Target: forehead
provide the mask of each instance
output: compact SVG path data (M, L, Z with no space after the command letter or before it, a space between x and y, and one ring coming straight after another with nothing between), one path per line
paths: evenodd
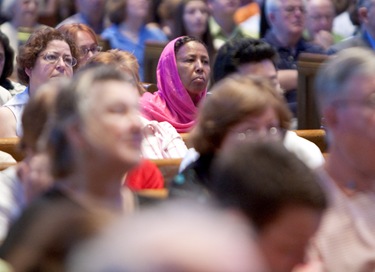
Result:
M208 54L207 50L204 45L199 42L195 41L190 41L182 46L177 53L176 57L183 57L189 54L190 56L191 54L198 55L207 55L208 58Z
M354 76L347 81L345 85L346 93L349 97L351 97L359 99L367 96L375 92L375 72L374 74L362 75L358 75Z
M185 9L190 8L205 7L207 6L205 2L201 0L191 0L193 1L188 1L185 6Z
M70 48L68 44L65 41L61 40L53 40L49 42L44 50L45 51L61 51L66 52L64 51L69 51L70 54Z
M132 103L138 100L138 92L135 86L127 82L118 80L107 80L99 81L95 82L89 91L90 92L90 96L93 100L95 105L93 106L97 107L97 101L104 105L107 103L118 102Z
M279 0L280 6L305 6L305 1L301 0Z
M334 12L334 7L331 1L329 0L310 0L307 2L307 6L308 10L313 10L318 12L319 11L322 9L327 10Z
M81 31L81 30L77 32L77 40L78 46L79 46L81 42L90 42L95 43L95 40L91 33L85 31Z

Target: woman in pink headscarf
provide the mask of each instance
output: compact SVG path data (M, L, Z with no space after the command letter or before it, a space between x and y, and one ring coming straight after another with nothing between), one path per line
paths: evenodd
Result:
M180 133L190 131L195 122L198 103L206 96L208 83L210 75L210 69L209 56L205 44L196 38L188 36L184 36L175 39L168 43L164 49L160 57L157 68L157 81L158 91L153 94L149 93L145 93L141 99L141 104L144 117L150 120L167 121Z

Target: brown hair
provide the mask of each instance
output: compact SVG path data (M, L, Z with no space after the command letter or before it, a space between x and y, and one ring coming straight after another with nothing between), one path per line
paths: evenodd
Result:
M20 47L19 52L17 59L17 68L18 78L21 83L28 85L29 83L29 77L24 70L27 68L33 68L38 57L41 52L47 47L48 43L54 40L58 40L65 41L69 46L71 53L74 58L78 59L79 55L79 51L74 41L59 31L53 28L49 27L45 27L40 29L39 29L32 34L24 45Z
M191 140L194 147L200 154L214 153L221 145L230 128L237 124L250 115L255 115L260 113L270 106L274 108L277 114L281 128L288 129L290 125L291 114L285 102L267 79L253 76L245 76L234 74L217 83L211 90L211 94L207 96L206 100L201 104L196 126L191 133Z
M87 65L91 65L96 63L100 64L105 64L114 66L115 68L126 72L130 72L134 77L135 82L140 95L142 95L145 91L140 81L139 72L139 64L135 56L129 52L116 49L112 49L105 52L101 52L95 55L88 60Z
M27 151L25 150L28 149L35 153L37 150L38 139L39 139L47 122L49 115L52 111L57 94L62 81L57 81L53 80L41 86L33 97L32 95L29 100L24 109L22 116L22 122L23 134L20 140L20 146L23 151Z
M78 32L86 32L92 38L96 45L98 45L98 41L97 37L95 33L88 25L81 23L75 23L71 24L66 24L62 25L58 28L56 29L72 40L76 42L77 42L78 38ZM81 51L79 51L81 57ZM76 59L79 61L80 58Z

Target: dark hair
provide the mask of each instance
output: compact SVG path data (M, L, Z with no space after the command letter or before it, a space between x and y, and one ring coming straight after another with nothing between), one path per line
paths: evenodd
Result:
M267 225L271 223L286 208L296 206L310 208L322 213L327 206L327 200L323 190L317 181L315 174L294 154L286 150L282 142L270 141L238 141L229 146L220 153L213 162L212 178L208 186L220 204L227 207L234 207L242 211L249 220L253 222L256 228L261 231Z
M232 39L228 41L218 50L214 64L213 69L213 83L214 83L225 77L230 74L238 71L238 67L242 64L260 62L264 60L268 60L272 61L275 66L277 55L277 53L273 47L269 44L261 40L249 38L241 38L237 39Z
M183 18L185 10L185 8L188 2L192 1L194 0L183 0L178 5L175 11L174 18L174 25L172 33L172 38L176 38L182 36L188 35L188 34L185 27ZM206 32L203 35L202 40L205 44L207 48L207 50L210 56L210 58L213 58L215 51L213 43L213 39L210 32L209 27L207 22ZM201 0L199 1L206 2L205 0Z
M190 42L194 41L202 44L208 51L206 44L204 44L204 42L197 38L192 36L184 36L175 41L174 50L176 56L178 52L181 48L181 47L189 42Z
M9 42L9 38L2 32L0 30L0 43L3 45L4 49L4 58L5 58L3 71L0 77L0 85L6 89L9 90L9 89L13 89L13 87L8 77L10 77L13 72L14 51L11 47Z
M28 85L29 83L29 77L24 70L27 68L33 68L37 59L39 55L48 45L48 43L54 40L58 40L65 41L69 46L72 56L78 60L79 58L79 51L74 41L69 38L58 30L50 27L42 27L31 34L31 35L24 45L20 47L18 56L17 57L17 68L18 78L21 83Z

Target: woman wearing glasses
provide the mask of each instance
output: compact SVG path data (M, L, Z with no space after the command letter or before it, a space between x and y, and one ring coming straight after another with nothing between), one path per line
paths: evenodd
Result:
M79 23L75 23L73 24L66 24L59 27L58 30L64 34L75 42L79 49L80 55L78 59L78 66L80 67L84 65L88 60L90 58L94 55L102 50L102 46L99 46L97 37L94 31L90 27L85 24Z
M33 33L25 44L20 47L17 62L17 72L20 83L24 84L28 87L24 91L18 94L0 108L0 137L18 137L22 135L21 122L21 116L25 105L30 97L35 94L39 86L53 78L66 77L70 78L73 74L73 70L77 63L77 58L79 55L78 49L73 41L68 38L56 29L46 27Z
M170 195L175 196L189 195L195 198L206 194L210 178L210 170L213 159L227 145L236 141L245 141L254 139L265 138L282 142L287 149L295 154L308 165L307 159L311 160L308 166L323 164L323 157L317 146L310 142L297 136L294 132L288 131L292 115L283 99L270 82L262 77L235 74L223 79L212 87L211 93L201 105L196 125L189 137L195 150L194 159L192 154L189 154L190 158L183 158L193 161L178 175L173 179ZM318 155L308 157L304 156L306 153Z

